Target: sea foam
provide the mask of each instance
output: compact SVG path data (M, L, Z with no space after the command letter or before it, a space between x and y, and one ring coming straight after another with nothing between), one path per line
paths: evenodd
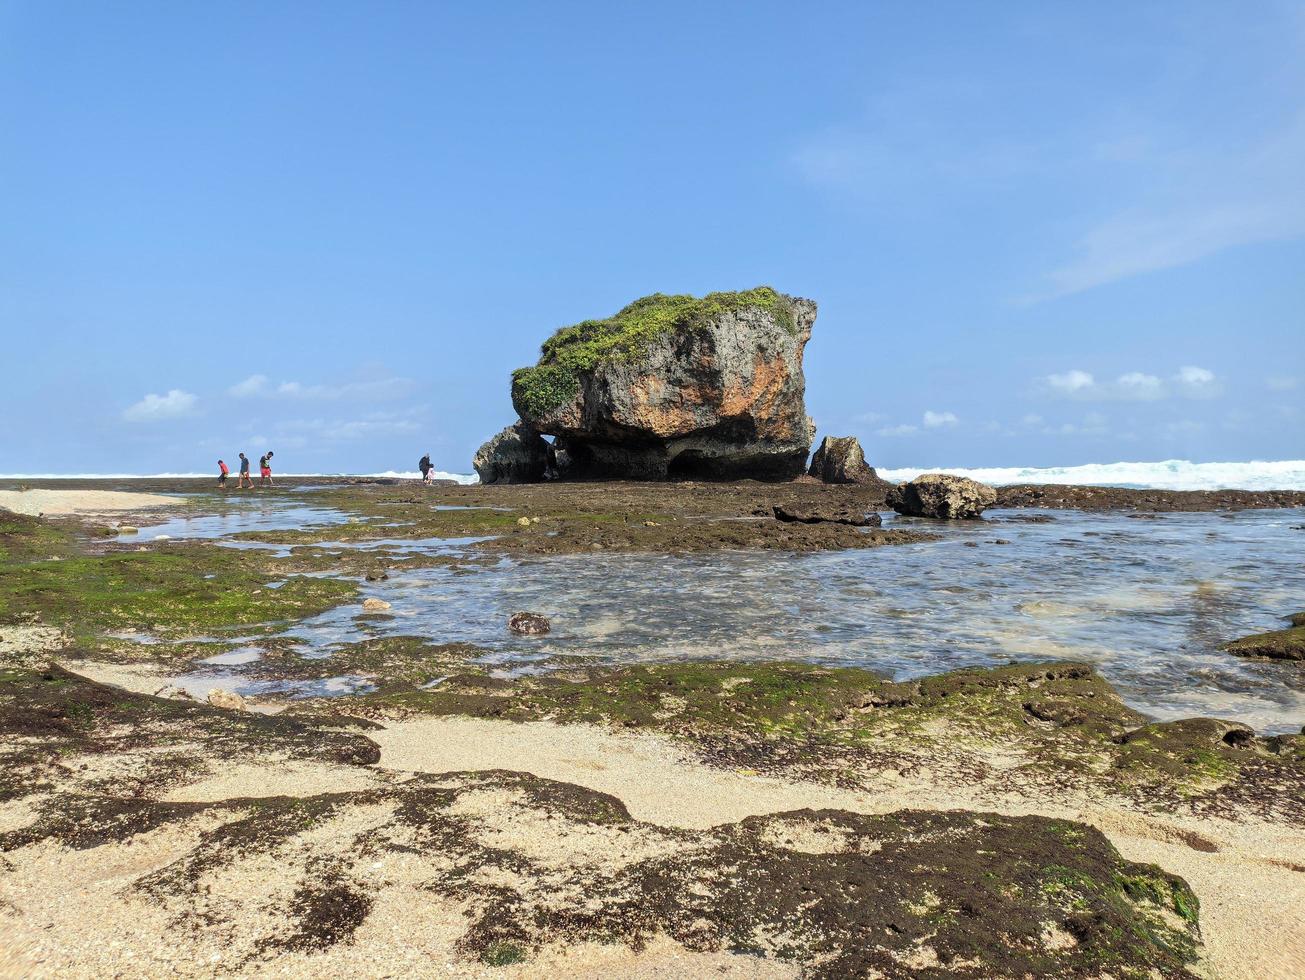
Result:
M970 468L947 467L878 469L879 476L894 482L907 481L925 472L943 472L967 477L992 485L1036 484L1085 485L1174 490L1244 489L1249 490L1305 490L1305 460L1194 463L1186 460L1167 460L1155 462L1096 463L1061 467L1004 467Z

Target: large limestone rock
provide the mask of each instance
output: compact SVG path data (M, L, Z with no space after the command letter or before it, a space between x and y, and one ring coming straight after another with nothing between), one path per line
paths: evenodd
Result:
M634 302L608 320L587 321L559 331L543 345L539 364L513 373L512 398L520 417L537 431L556 436L556 465L562 477L598 476L635 479L710 478L792 479L802 474L814 431L804 407L803 352L816 317L816 304L762 287L744 292L711 294L701 299L657 294Z
M473 458L473 466L483 484L537 482L542 480L551 463L551 449L545 440L525 423L519 421L501 432L482 445Z
M985 508L996 503L996 491L989 486L967 478L946 474L923 474L912 481L897 486L888 494L887 502L897 513L910 516L950 519L978 519Z
M829 484L860 484L869 485L882 484L887 488L890 484L878 477L874 469L868 465L858 439L854 436L844 437L826 436L814 454L808 471L809 475Z

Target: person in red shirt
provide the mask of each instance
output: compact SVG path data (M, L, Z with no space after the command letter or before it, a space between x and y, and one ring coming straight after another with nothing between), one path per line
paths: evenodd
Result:
M219 459L218 464L219 468L218 487L225 489L227 478L230 470L223 460Z

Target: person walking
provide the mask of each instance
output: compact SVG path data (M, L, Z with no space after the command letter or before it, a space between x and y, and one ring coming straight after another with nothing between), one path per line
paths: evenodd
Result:
M229 474L229 468L222 459L218 459L218 464L219 468L218 487L225 490L227 484L227 478Z
M250 474L250 461L244 453L240 451L239 455L240 465L238 484L238 489L253 488L253 483Z
M272 451L268 451L259 461L260 469L260 486L274 486L274 482L272 478L271 461L274 454Z
M423 484L427 485L431 484L433 469L429 454L425 454L419 461L419 469L421 473Z

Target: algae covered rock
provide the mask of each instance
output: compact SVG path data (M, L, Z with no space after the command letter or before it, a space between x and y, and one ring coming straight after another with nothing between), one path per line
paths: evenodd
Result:
M1225 645L1224 650L1237 656L1296 661L1305 661L1305 611L1288 617L1292 624L1290 628L1251 635L1237 639Z
M897 513L909 516L948 519L978 519L984 509L995 504L997 497L995 490L989 486L967 478L941 473L931 473L922 475L893 489L888 495L887 502Z
M557 465L560 475L641 479L702 478L792 479L802 474L814 432L804 404L803 352L816 317L816 303L761 287L741 292L715 293L702 297L657 294L635 301L613 316L564 328L544 343L538 365L514 372L512 387L513 404L526 425L557 438Z
M508 627L512 632L522 635L542 635L551 631L551 624L549 619L541 614L532 612L518 612L511 615L508 620Z
M881 519L878 513L868 512L865 508L834 502L797 502L773 506L774 517L782 522L805 523L809 524L824 523L837 523L860 527L881 526Z
M542 481L551 463L551 450L547 442L531 427L519 420L482 445L473 458L473 465L482 483L528 483Z
M880 479L873 468L866 463L864 453L857 438L852 436L846 437L825 436L812 458L807 474L829 484L863 484L868 485L883 484L885 488L889 487L888 481Z

